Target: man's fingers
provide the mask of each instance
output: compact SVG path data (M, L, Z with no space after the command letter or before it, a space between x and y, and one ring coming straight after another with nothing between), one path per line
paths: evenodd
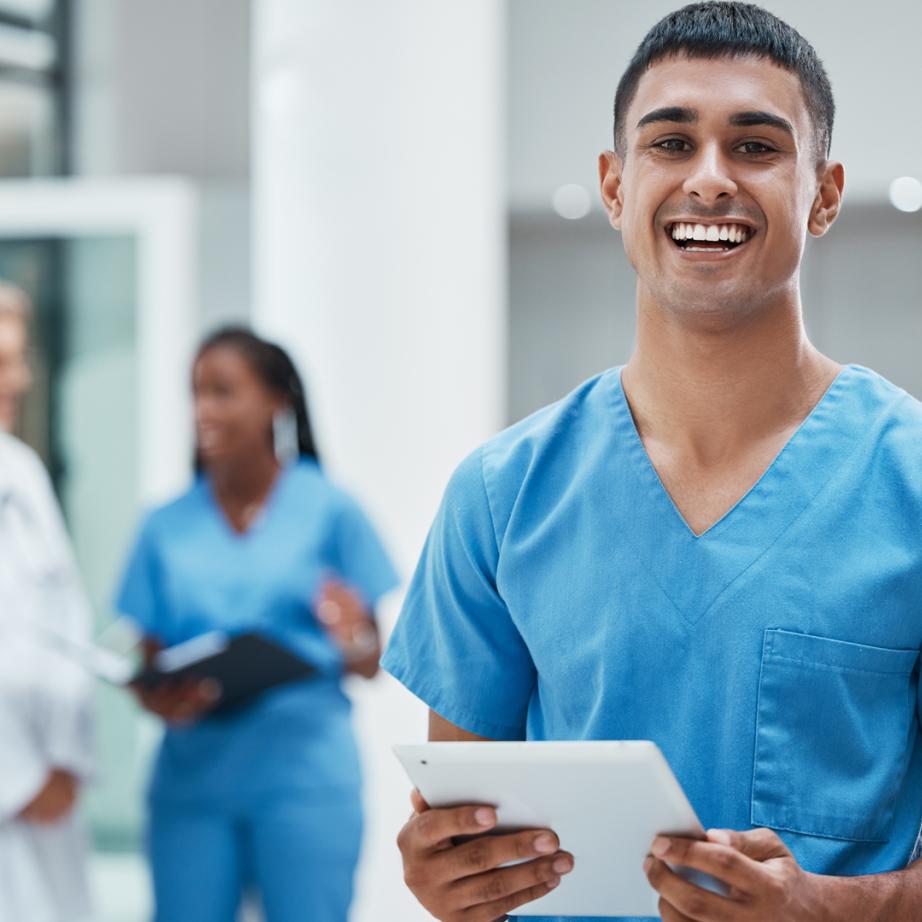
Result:
M670 904L690 919L711 922L732 922L740 907L739 903L705 890L681 878L662 861L652 857L646 871L648 879L656 891Z
M759 879L759 865L740 851L728 845L682 838L657 837L651 848L653 856L674 866L678 865L704 872L737 889L746 892L751 892Z
M554 833L540 829L497 835L489 834L497 822L495 807L472 805L455 808L429 808L417 790L410 794L414 812L397 837L403 858L405 883L420 901L436 918L467 922L493 922L518 906L544 895L557 885L561 876L573 869L573 856L558 851L559 841Z
M459 880L491 870L512 862L555 855L560 845L556 836L549 831L532 831L496 836L484 836L457 846L433 859L432 867L437 878L445 880ZM557 876L568 871L572 866L572 857L560 855L551 860L567 861L568 865L557 870ZM527 882L523 881L515 890L524 889ZM507 891L499 896L514 891Z
M724 829L716 829L708 830L707 834L708 840L720 844L729 845L755 861L764 861L772 858L789 856L790 852L777 834L773 830L766 828L758 828L753 830L743 831Z
M465 922L493 922L505 918L506 914L523 905L544 896L556 887L559 883L559 879L554 878L549 881L531 886L521 891L481 905L468 910L464 915Z
M457 836L474 835L488 831L496 825L496 810L488 806L466 806L452 809L431 809L412 817L401 832L398 841L402 850L413 852L429 851L436 848L445 841Z
M692 920L670 904L664 899L660 899L658 907L662 922L695 922Z
M454 904L468 908L494 902L525 891L532 887L544 885L558 880L573 869L573 857L563 852L549 857L505 868L501 868L459 880L452 886Z

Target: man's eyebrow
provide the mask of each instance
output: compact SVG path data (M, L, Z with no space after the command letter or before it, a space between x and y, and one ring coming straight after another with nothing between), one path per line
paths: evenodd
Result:
M698 111L690 108L672 106L674 107L664 107L653 110L642 117L636 127L639 129L649 124L659 122L690 123L695 123L698 119Z
M730 125L737 127L751 127L763 125L776 128L785 132L793 137L795 133L793 125L787 120L771 112L759 110L736 112L729 119ZM687 107L671 106L653 110L642 117L637 124L637 130L652 123L667 122L688 124L698 122L698 111Z
M776 128L784 131L793 137L795 134L793 126L789 121L775 114L765 111L745 111L732 114L729 121L731 125L741 127L750 127L762 125Z

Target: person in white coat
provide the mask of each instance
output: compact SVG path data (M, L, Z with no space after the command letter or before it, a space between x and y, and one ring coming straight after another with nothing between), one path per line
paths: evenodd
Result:
M0 922L82 922L91 918L86 873L87 838L75 809L80 788L93 769L90 679L51 647L40 625L75 638L85 637L89 625L88 610L58 506L45 469L33 451L9 433L15 423L19 399L30 383L26 357L29 305L24 295L13 287L0 283Z

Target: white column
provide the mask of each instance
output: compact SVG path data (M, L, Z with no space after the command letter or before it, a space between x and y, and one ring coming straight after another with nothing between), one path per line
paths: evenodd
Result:
M254 0L254 322L291 348L307 378L320 448L330 472L362 501L384 534L405 576L410 574L448 476L460 458L502 425L505 401L505 232L503 187L503 4L492 0L440 3L429 0L339 0ZM424 709L389 679L380 679L358 691L357 725L365 754L368 828L354 921L427 919L406 893L393 838L408 813L408 786L388 747L395 742L424 738Z

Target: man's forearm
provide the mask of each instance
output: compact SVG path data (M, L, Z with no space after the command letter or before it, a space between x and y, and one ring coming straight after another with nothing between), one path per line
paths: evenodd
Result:
M856 877L827 877L816 875L815 879L822 903L822 922L918 922L922 917L922 861L918 861L901 871Z

